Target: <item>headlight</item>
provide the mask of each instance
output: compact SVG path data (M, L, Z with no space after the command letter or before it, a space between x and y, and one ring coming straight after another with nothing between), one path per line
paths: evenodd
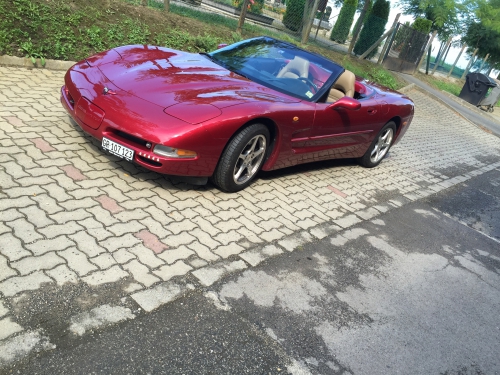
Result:
M187 150L173 148L166 146L160 145L156 145L153 150L155 154L167 157L178 158L193 158L197 156L196 152Z

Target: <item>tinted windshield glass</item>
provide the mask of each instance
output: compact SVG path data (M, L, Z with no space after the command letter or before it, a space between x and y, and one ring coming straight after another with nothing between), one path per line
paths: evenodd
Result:
M300 49L290 44L266 37L262 37L243 41L220 49L210 54L214 61L235 72L263 85L308 101L315 101L325 92L344 70L342 67L322 57Z

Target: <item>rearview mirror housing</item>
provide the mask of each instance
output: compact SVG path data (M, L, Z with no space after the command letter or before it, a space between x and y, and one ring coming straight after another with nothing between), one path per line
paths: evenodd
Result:
M328 106L328 109L331 109L335 110L339 109L354 110L359 110L361 107L361 103L357 100L350 97L345 96Z

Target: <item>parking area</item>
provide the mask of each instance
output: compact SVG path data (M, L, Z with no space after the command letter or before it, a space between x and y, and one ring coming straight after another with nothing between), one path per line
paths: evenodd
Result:
M27 301L42 293L80 285L95 294L111 295L102 287L111 288L115 300L128 296L147 312L190 288L207 287L228 273L254 266L264 259L296 248L410 202L423 198L489 171L500 167L500 139L478 128L454 112L417 90L407 92L417 105L413 123L403 139L377 169L365 169L350 161L336 161L311 164L263 174L250 188L235 194L222 193L212 186L191 186L142 169L101 151L98 143L82 133L69 119L59 102L59 92L65 72L22 68L0 67L0 340L7 342L42 327L43 323L22 318L31 307ZM100 300L95 296L95 301L78 304L81 311L98 305Z

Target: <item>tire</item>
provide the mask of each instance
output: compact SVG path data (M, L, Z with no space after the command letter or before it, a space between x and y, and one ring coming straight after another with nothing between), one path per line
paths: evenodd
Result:
M383 159L386 155L390 148L393 142L396 131L396 127L395 123L391 121L386 124L378 134L366 152L359 160L360 163L363 167L370 168L376 167Z
M259 124L253 124L240 131L228 144L222 155L211 179L213 183L225 192L236 192L249 186L259 171L266 158L267 154L270 137L270 133L266 126Z

